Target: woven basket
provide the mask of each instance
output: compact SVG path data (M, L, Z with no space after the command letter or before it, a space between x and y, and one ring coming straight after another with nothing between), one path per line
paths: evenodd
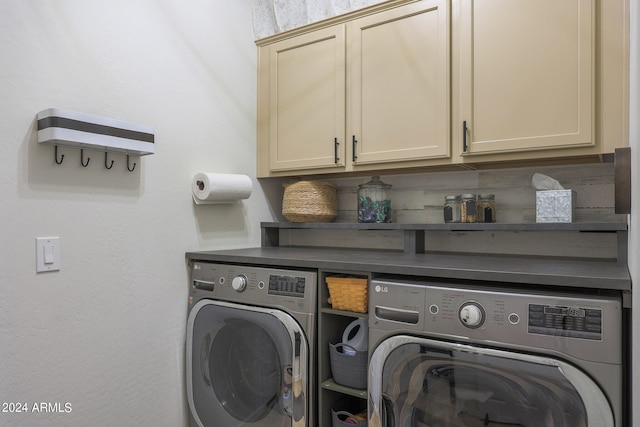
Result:
M282 212L283 216L290 222L331 222L337 217L337 203L336 186L332 183L313 181L300 181L292 184L285 184Z
M365 278L341 277L326 277L326 282L329 290L330 298L330 303L334 309L364 313L367 313L368 287L368 280Z

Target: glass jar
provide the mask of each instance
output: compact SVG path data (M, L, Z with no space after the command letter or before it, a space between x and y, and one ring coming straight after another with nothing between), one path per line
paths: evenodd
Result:
M496 222L496 211L495 194L479 194L477 201L477 222L488 223Z
M461 220L461 197L457 195L445 196L444 213L444 223L459 223Z
M359 185L358 196L358 222L363 223L391 223L391 201L388 193L392 186L381 181L379 176L374 176L369 182Z
M476 221L477 210L476 207L476 194L461 194L461 223L475 223Z

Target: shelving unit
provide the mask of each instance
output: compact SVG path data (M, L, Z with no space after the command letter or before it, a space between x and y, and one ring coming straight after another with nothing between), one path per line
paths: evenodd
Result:
M330 295L326 282L326 277L334 275L348 275L353 277L366 278L369 283L371 277L369 273L348 271L320 270L319 279L318 335L318 380L319 384L318 395L318 415L320 427L331 427L332 423L331 414L331 408L346 397L356 398L347 402L356 407L360 404L366 407L367 389L356 389L336 383L333 378L330 365L329 342L337 336L341 336L345 328L355 319L368 319L368 313L362 313L333 309L328 301Z

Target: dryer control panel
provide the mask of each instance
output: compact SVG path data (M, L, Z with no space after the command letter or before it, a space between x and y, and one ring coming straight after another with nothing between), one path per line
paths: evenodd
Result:
M222 264L207 262L193 262L191 266L190 289L190 305L203 298L223 300L233 302L285 308L296 311L312 313L316 311L317 291L317 271L280 269L245 265Z

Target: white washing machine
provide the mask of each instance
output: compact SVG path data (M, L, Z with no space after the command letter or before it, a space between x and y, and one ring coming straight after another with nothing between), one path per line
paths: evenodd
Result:
M206 262L192 262L191 266L186 351L187 394L190 411L190 426L207 427L309 427L314 411L314 379L317 282L317 272L267 268L242 265L229 265Z
M459 284L377 279L371 285L369 325L370 329L369 427L464 427L487 426L604 427L623 426L622 303L616 295L587 295L562 292L540 292L513 287L508 290Z

